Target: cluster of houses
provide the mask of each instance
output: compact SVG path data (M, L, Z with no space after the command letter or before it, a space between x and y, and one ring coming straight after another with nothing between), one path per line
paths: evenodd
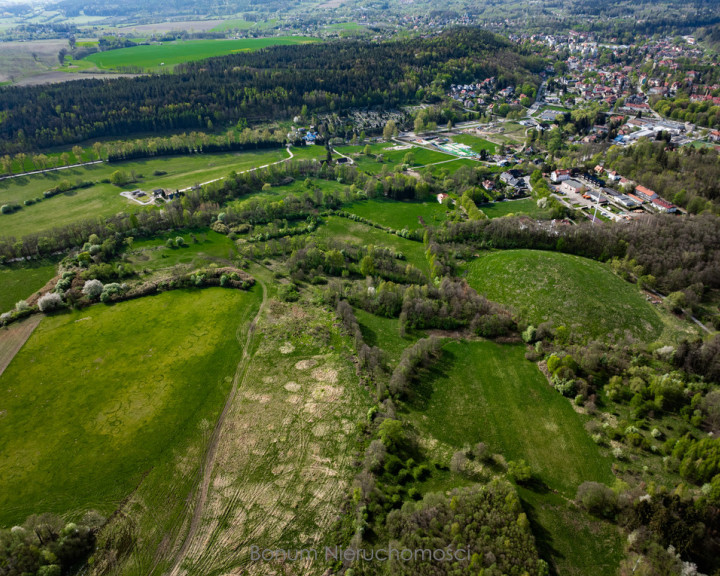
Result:
M517 94L514 86L510 86L497 90L497 82L494 76L482 81L468 84L451 84L448 96L456 101L466 108L474 108L479 104L489 104L488 111L492 111L496 104L506 104L518 106L528 96L523 93Z
M482 104L488 98L492 96L495 91L496 83L495 77L490 77L483 80L468 84L451 84L449 92L449 96L467 108L471 108L475 106L479 99Z
M600 42L590 33L572 31L566 35L554 35L540 34L516 37L516 41L528 41L549 47L557 52L569 52L570 56L566 58L567 72L552 79L548 84L548 90L545 99L548 104L579 104L591 102L602 103L612 107L619 103L617 110L622 113L634 115L650 112L649 96L673 97L680 89L690 93L693 102L709 101L714 105L720 105L719 86L702 84L702 74L694 70L683 72L681 67L685 62L704 58L703 51L697 47L694 38L686 37L680 41L668 38L656 39L637 45L625 45ZM643 65L652 64L651 72L645 72L631 62L638 62ZM608 51L612 53L611 61L603 57ZM638 61L638 52L643 60Z
M577 194L594 203L601 205L611 203L624 210L642 209L645 205L659 212L673 213L677 211L677 207L661 197L654 191L642 185L638 185L601 165L597 165L592 173L580 173L574 174L572 170L555 170L550 175L551 182L556 185L561 193L568 195ZM608 187L601 176L620 187L623 191Z

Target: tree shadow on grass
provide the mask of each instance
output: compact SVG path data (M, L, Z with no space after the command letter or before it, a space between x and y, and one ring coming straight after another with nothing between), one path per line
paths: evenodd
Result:
M555 562L555 558L562 558L563 556L553 545L553 539L550 533L539 521L535 507L525 499L521 497L521 505L529 521L532 532L535 538L536 544L540 558L546 561L549 567L549 576L559 576Z
M451 369L453 364L456 360L456 355L444 348L441 353L441 357L434 363L426 367L420 369L417 376L413 380L410 386L407 399L407 403L413 410L424 411L428 409L435 389L435 382L439 379L448 378Z

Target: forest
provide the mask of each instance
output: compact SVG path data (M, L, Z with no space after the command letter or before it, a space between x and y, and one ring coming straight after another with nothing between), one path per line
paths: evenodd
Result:
M437 101L451 82L468 82L480 77L497 76L500 85L538 84L537 73L544 67L543 59L522 55L506 40L478 29L455 29L431 38L416 38L386 42L351 41L271 48L253 53L242 53L179 66L175 74L101 80L88 80L45 86L0 88L0 154L13 153L107 137L125 137L144 132L208 130L244 119L251 124L299 115L305 105L308 113L331 112L370 107L388 109L421 100Z

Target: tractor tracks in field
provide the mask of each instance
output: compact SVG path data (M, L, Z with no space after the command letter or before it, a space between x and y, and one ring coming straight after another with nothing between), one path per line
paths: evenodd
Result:
M178 552L169 572L169 576L179 576L182 563L195 536L201 524L216 459L218 446L227 416L232 406L238 390L244 382L252 357L249 351L252 345L257 325L264 310L267 300L267 286L261 279L256 277L262 288L262 301L258 311L248 327L242 354L242 358L237 368L233 381L232 387L215 427L207 450L202 470L202 477L192 515L188 532ZM239 344L242 344L239 331L235 334Z

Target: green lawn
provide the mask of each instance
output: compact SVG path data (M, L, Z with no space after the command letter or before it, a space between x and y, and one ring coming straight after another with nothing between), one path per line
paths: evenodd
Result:
M330 238L365 246L372 245L390 248L404 254L408 263L413 264L425 273L429 273L429 266L425 256L425 249L422 243L405 239L361 223L344 218L332 216L326 219L326 223L318 228L314 234L319 238Z
M475 160L467 158L456 158L456 159L448 162L444 162L440 164L431 165L420 170L421 173L427 171L431 172L435 177L444 177L453 174L462 167L472 168L487 167Z
M363 153L365 146L347 146L337 147L336 150L353 158L358 168L369 173L379 173L385 164L391 168L398 164L403 164L407 153L412 153L413 157L412 167L416 168L442 161L454 160L454 156L442 152L415 146L398 150L390 149L400 145L394 142L370 145L371 156ZM378 162L375 158L377 154L382 154L382 162Z
M548 212L539 208L535 199L531 198L524 198L526 199L498 202L487 204L483 204L478 207L490 218L496 218L506 216L509 214L525 214L534 217L540 217L545 216Z
M78 180L97 182L93 186L59 195L29 206L24 206L18 212L8 215L0 215L0 235L20 237L26 234L43 231L83 219L111 215L121 211L138 210L140 206L119 195L122 190L144 189L148 191L160 187L172 189L183 188L225 176L233 170L238 172L286 158L288 153L282 148L268 151L161 157L134 161L107 163L16 178L0 181L0 203L14 202L22 205L25 200L42 197L44 191L55 186L64 179L74 183ZM137 182L120 188L100 180L108 179L115 170L133 171L142 176ZM156 177L154 171L166 172Z
M178 64L186 62L200 60L212 57L241 52L253 51L275 45L292 45L316 41L311 38L299 37L272 37L264 38L208 40L194 40L167 42L159 44L144 45L91 54L86 59L97 65L101 69L117 69L124 66L136 66L148 71L154 70L169 69Z
M391 228L398 230L404 229L413 230L424 227L418 218L422 218L427 226L440 226L446 219L448 209L433 199L423 202L398 201L380 198L363 201L357 201L343 206L344 210Z
M456 142L470 146L476 153L480 153L482 150L486 150L490 154L494 154L497 152L498 146L491 142L482 138L468 134L460 134L452 137L451 139Z
M569 402L551 387L536 365L524 359L524 346L499 344L487 341L451 342L445 345L443 359L421 383L416 385L406 418L423 435L423 444L447 455L468 445L484 441L493 453L502 454L506 460L525 460L545 485L559 493L541 489L536 491L520 488L519 492L529 516L541 555L563 575L614 576L622 553L622 539L614 526L596 520L575 508L567 499L574 499L578 485L585 481L597 481L612 485L611 459L601 453L584 429L582 418L572 408ZM457 483L450 477L447 489Z
M144 476L164 467L179 454L173 452L205 437L220 412L242 351L235 334L253 315L259 301L259 288L250 293L216 288L193 291L175 291L109 306L101 305L44 319L0 379L0 404L3 410L0 431L0 525L7 526L22 522L28 514L52 512L71 516L92 508L109 515L137 486ZM174 464L164 471L164 484L173 484L181 474ZM163 499L146 505L163 507Z
M55 276L56 265L48 262L44 261L40 263L27 263L23 265L0 266L0 313L8 311L20 300L26 299L42 287Z
M634 285L626 282L611 272L608 266L598 262L576 256L552 252L525 250L511 250L487 254L468 265L468 280L475 289L490 299L511 307L524 318L535 324L550 320L557 326L564 325L579 336L601 338L615 332L622 334L626 330L645 341L654 341L664 334L665 321Z

